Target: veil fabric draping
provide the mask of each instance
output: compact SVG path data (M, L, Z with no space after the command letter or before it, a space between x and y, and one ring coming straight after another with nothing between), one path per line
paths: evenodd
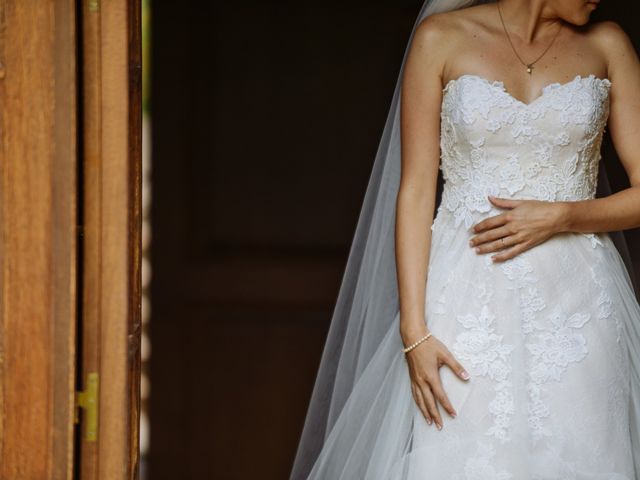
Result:
M398 326L399 312L394 237L396 199L400 178L400 99L401 79L410 43L418 24L429 15L487 2L480 0L425 0L410 35L363 203L323 353L291 475L291 480L314 479L339 480L406 478L407 459L411 457L413 400L410 395L401 395L406 401L398 401L399 392L410 390L409 375L394 376L389 373L398 371L395 362L405 362L396 350L400 344ZM632 431L640 432L640 325L626 322L626 340L631 360L633 390L630 420L639 426ZM638 292L635 278L639 276L634 270L622 232L610 232L629 274L628 282ZM611 194L611 189L604 166L606 162L600 162L598 196ZM640 438L633 438L636 470L640 473ZM442 178L437 182L441 192ZM637 305L627 305L632 311Z

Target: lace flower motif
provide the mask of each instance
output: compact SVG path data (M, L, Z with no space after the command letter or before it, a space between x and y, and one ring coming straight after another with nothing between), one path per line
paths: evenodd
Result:
M551 328L547 331L537 334L537 341L525 344L534 359L531 368L532 380L536 383L542 383L552 380L559 381L567 366L571 363L580 361L587 355L588 351L585 337L577 331L591 318L589 313L574 313L569 315L562 311L558 305L548 318Z
M494 423L486 433L505 443L509 439L508 430L510 419L515 410L511 389L512 385L508 378L512 370L510 362L510 355L514 347L502 342L504 336L495 334L493 324L495 317L490 312L487 305L483 305L479 315L470 314L457 316L458 322L464 326L466 330L458 334L452 347L453 352L460 361L466 365L471 375L486 376L497 382L495 387L496 397L489 403L489 409L494 417Z

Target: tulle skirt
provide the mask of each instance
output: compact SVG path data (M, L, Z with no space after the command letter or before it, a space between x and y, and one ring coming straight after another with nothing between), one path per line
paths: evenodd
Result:
M640 480L640 354L640 311L625 265L608 234L561 233L505 262L492 262L489 254L478 254L467 244L472 233L457 225L448 211L440 208L433 224L425 307L429 329L446 345L471 375L470 381L461 380L445 365L439 369L443 386L458 415L453 419L440 407L443 429L428 424L414 403L396 317L328 434L309 479L340 480L372 479L415 480L534 480Z

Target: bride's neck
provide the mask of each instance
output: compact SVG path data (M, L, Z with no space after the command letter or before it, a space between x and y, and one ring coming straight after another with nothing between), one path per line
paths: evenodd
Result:
M500 6L505 23L510 32L516 35L527 44L531 44L540 36L545 37L558 26L558 22L562 20L555 14L553 6L553 1L545 0L499 0Z

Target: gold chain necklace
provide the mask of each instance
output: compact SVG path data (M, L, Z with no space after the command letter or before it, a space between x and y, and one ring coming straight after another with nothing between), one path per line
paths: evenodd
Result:
M551 47L555 41L559 34L562 27L562 22L556 33L547 47L533 62L527 63L521 58L516 49L507 30L503 17L500 5L501 1L496 1L501 21L505 34L514 53L518 59L526 68L529 75L533 74L532 73L534 64L538 62L547 52Z

